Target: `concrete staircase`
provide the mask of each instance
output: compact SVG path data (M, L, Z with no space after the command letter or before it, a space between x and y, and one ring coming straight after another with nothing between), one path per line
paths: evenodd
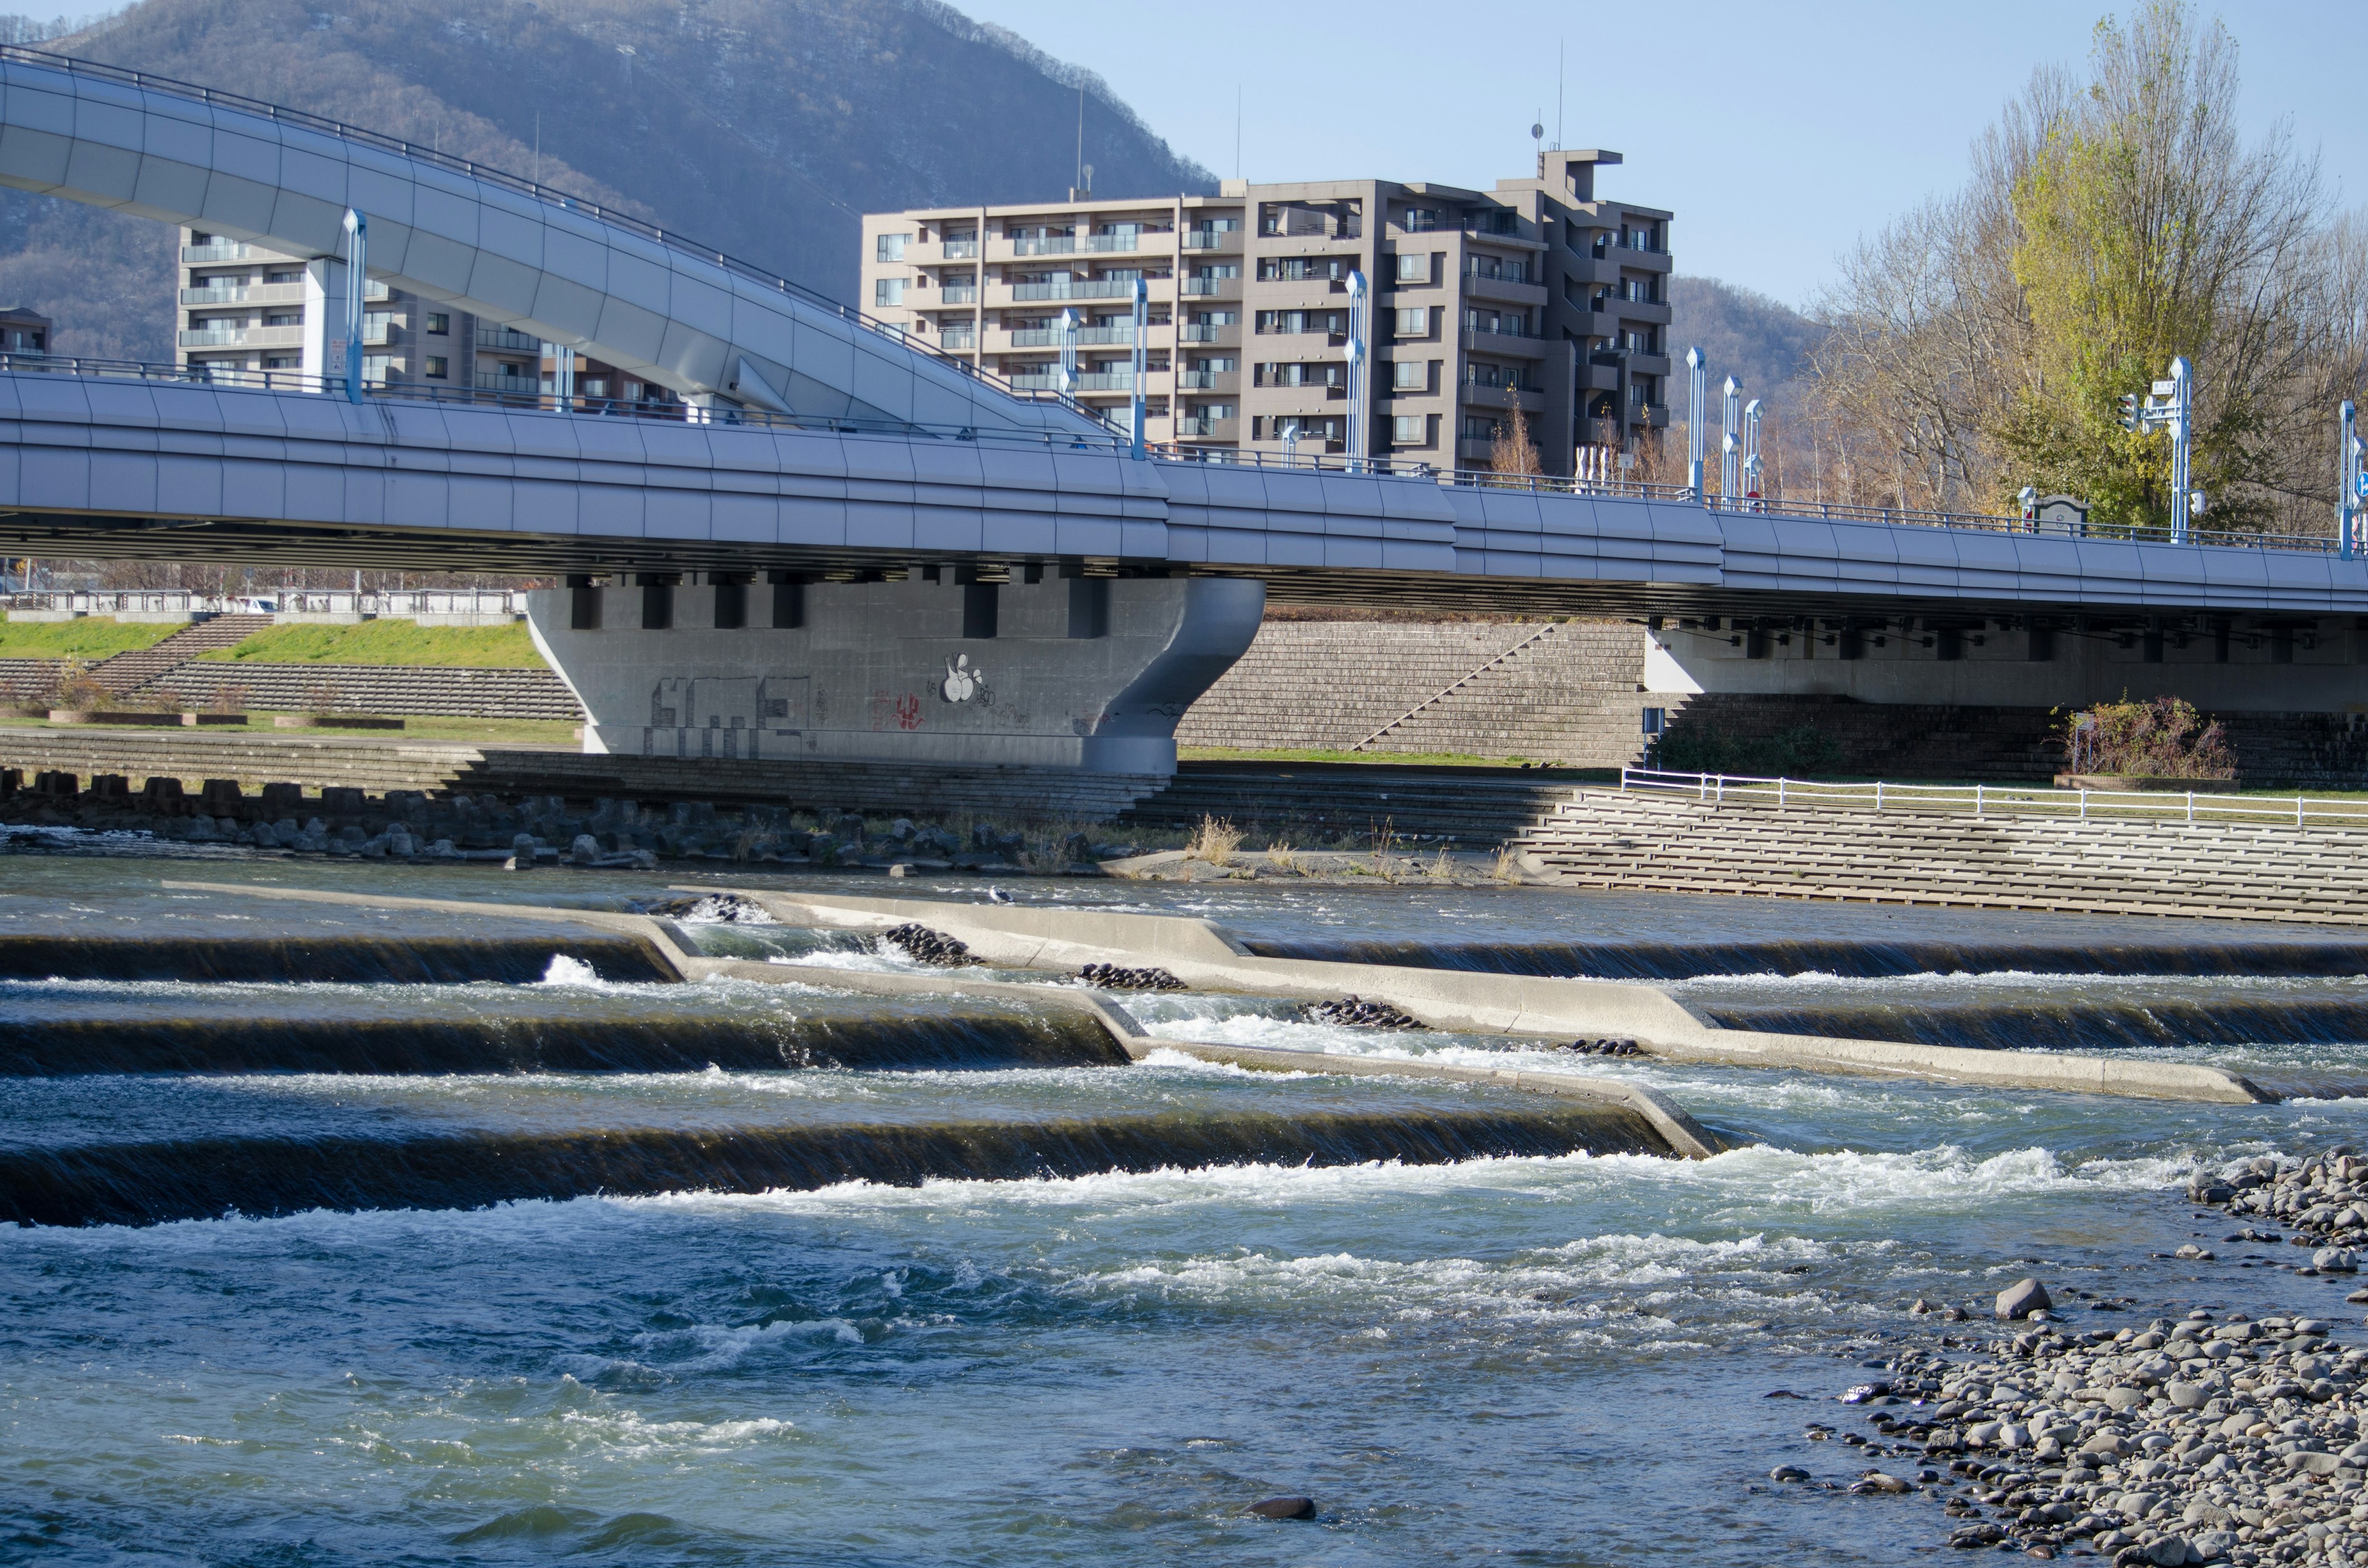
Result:
M200 620L145 649L123 653L102 661L91 668L91 676L103 688L120 698L132 694L200 653L228 648L274 626L273 616L225 614Z
M549 668L402 667L211 662L191 662L162 676L149 688L178 707L209 708L226 693L236 693L242 710L291 712L330 710L384 715L428 715L583 722L585 715L568 687Z
M1624 891L1751 894L1989 908L2368 924L2368 827L2005 816L1938 812L1707 803L1679 797L1583 788L1520 840L1531 866L1573 887Z
M1586 767L1636 761L1643 633L1624 622L1559 622L1543 637L1540 622L1483 621L1415 623L1273 621L1263 626L1250 651L1189 710L1177 733L1179 745L1258 750L1304 749L1529 757Z

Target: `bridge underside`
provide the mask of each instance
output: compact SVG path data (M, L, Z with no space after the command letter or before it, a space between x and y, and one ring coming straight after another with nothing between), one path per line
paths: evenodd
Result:
M16 557L194 562L254 572L264 587L279 569L298 567L592 578L619 583L647 574L699 578L791 574L812 582L894 582L935 570L1134 578L1221 577L1260 582L1270 604L1428 611L1453 615L1594 617L1708 624L1724 639L1759 633L1791 649L1793 638L1861 631L2051 628L2197 636L2232 626L2242 635L2270 628L2319 627L2330 618L2309 612L2087 599L2070 604L2025 598L1757 588L1721 584L1507 576L1332 566L1254 565L1093 555L861 548L474 530L53 512L0 512L0 551Z

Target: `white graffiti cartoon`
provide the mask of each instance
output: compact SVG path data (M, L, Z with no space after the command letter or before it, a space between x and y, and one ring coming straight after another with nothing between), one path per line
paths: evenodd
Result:
M970 665L967 655L963 654L947 662L945 677L940 686L942 699L949 703L962 703L984 693L985 687L985 674L983 667Z

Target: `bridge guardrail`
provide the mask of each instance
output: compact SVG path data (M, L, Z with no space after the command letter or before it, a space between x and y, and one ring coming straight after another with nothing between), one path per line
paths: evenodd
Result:
M1427 461L1150 443L1145 454L1154 460L1399 478L1452 487L1612 499L1643 499L1788 519L1850 520L2100 541L2172 543L2168 530L1907 509L1699 496L1683 485L1439 467ZM1129 439L1098 419L1107 435L1078 431L980 428L746 409L701 410L681 403L575 397L566 408L553 392L393 383L365 383L370 396L586 416L628 417L684 424L693 414L723 425L1007 443L1130 454ZM345 379L285 370L245 369L32 353L0 353L0 373L34 373L131 378L268 392L344 393ZM2189 544L2328 554L2337 550L2334 539L2190 529Z
M1884 781L1842 782L1622 767L1621 791L1692 798L1705 803L1807 810L1834 808L1970 814L1977 816L2032 815L2091 821L2144 819L2368 825L2368 801L2294 796L2244 796L2214 792L2122 791L2007 785L1918 785Z
M1099 417L1089 409L1061 394L1022 393L985 369L934 351L914 342L906 332L808 287L633 216L527 178L381 133L289 108L175 79L13 44L0 44L0 58L246 112L370 146L503 187L564 210L582 212L805 302L953 368L996 392L1019 402L1057 405L1089 419Z

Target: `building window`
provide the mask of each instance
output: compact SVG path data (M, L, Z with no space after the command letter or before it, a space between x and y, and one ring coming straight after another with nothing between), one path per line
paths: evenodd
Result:
M1428 284L1431 279L1431 258L1429 253L1400 253L1395 258L1395 279L1400 283Z
M450 335L450 315L442 312L430 312L427 316L427 332L432 335Z
M303 325L303 319L302 312L296 313L275 313L268 316L265 323L267 326L281 327Z
M1424 415L1396 415L1393 419L1393 444L1399 447L1423 447L1429 445L1429 416Z
M1429 362L1418 360L1399 360L1393 363L1392 384L1395 390L1418 392L1427 391L1429 386Z
M875 281L874 302L876 306L894 306L903 304L907 282L902 278L882 278Z
M875 260L883 263L903 261L910 236L907 233L878 234L875 243Z
M1495 439L1497 433L1497 422L1492 418L1480 415L1465 415L1462 431L1465 440L1485 441Z
M268 272L265 277L265 281L269 284L290 284L302 282L304 274L299 270L277 270Z
M268 370L301 370L301 361L298 358L287 356L264 358L262 368Z
M1395 335L1401 338L1420 338L1428 335L1429 328L1429 311L1428 307L1402 307L1395 311Z
M441 356L429 356L425 358L425 368L424 374L427 379L448 379L448 359Z
M386 355L366 355L363 359L363 378L366 382L386 381L394 366L393 357Z
M1404 214L1403 228L1406 233L1424 233L1435 231L1441 226L1440 210L1425 208L1408 208Z

